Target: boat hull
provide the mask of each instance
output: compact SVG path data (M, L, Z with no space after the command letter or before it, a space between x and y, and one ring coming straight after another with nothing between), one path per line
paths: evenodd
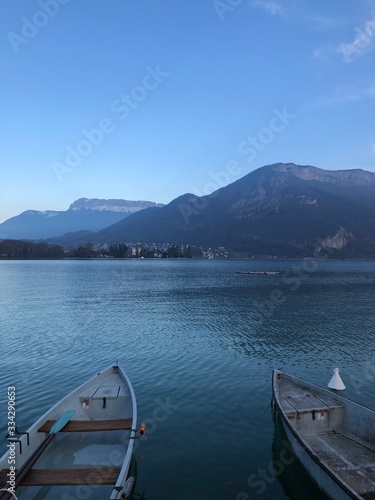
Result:
M320 490L333 500L347 500L360 499L361 497L354 494L346 493L343 489L328 473L323 470L321 466L308 451L301 440L291 429L287 422L282 417L282 422L283 428L288 439L296 456L300 461L306 471L316 484Z
M323 389L274 369L273 378L273 400L284 430L295 454L316 484L330 499L337 500L375 498L375 412L325 389ZM360 414L365 425L360 426L356 420Z

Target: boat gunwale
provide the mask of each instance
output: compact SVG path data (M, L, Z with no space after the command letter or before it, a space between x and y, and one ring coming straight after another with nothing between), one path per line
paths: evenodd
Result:
M277 376L281 375L301 383L306 387L316 389L320 392L324 391L324 394L335 396L334 400L338 402L344 400L346 400L370 412L374 413L374 411L359 404L349 399L331 392L326 389L310 383L281 371L274 369L272 379L272 389L273 397L283 423L291 433L303 449L318 466L337 484L352 498L356 500L360 500L364 498L346 483L323 461L319 457L298 432L294 429L281 405L280 398L280 393L277 389ZM308 473L308 474L316 484L316 481L312 475ZM295 451L294 451L298 459L299 459Z
M114 486L111 494L109 499L116 499L119 493L118 488L123 486L127 478L131 462L134 444L134 440L136 435L137 415L137 408L135 394L134 390L130 381L126 373L121 367L117 365L117 368L121 375L128 385L129 390L132 403L133 416L132 418L133 426L132 424L133 429L130 431L130 435L128 444L126 452L122 466L116 482Z

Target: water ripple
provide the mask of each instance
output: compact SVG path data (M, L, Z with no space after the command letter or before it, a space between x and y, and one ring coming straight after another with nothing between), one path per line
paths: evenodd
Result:
M296 289L286 278L304 265L295 261L124 261L0 262L0 320L2 329L0 389L12 384L17 386L17 426L25 428L69 391L118 358L129 374L137 394L139 418L148 422L150 431L136 452L139 462L139 489L146 489L146 499L234 499L241 491L250 498L255 494L248 484L249 476L272 461L273 424L269 412L272 368L278 367L321 385L329 381L334 367L339 366L347 387L346 395L358 401L373 407L375 388L375 275L373 262L321 262L314 272L306 273ZM269 498L280 499L289 498L282 481L275 481L268 489ZM237 275L236 271L265 270L281 272L271 276ZM0 435L5 435L5 422L0 423ZM272 303L271 297L283 297L282 301Z

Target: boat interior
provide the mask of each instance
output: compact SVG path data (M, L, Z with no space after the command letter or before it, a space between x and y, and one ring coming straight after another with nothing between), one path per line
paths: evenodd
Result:
M25 461L49 434L53 425L66 410L74 410L75 412L71 419L56 435L17 489L17 495L19 499L46 498L60 498L63 493L69 498L76 498L78 488L83 487L90 492L90 499L99 498L109 498L113 486L116 482L124 462L133 422L133 406L129 389L118 373L111 373L103 379L99 377L97 382L74 391L47 415L48 419L42 418L31 430L28 437L29 447L23 435L22 446L23 453L17 455ZM5 484L8 470L0 471L0 484Z
M355 491L365 500L375 500L375 422L374 413L354 403L345 405L326 395L318 394L284 379L280 387L280 404L291 425L303 438L307 444L313 451L332 471Z

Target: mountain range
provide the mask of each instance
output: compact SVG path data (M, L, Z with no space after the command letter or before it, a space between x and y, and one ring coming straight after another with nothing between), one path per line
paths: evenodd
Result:
M313 255L317 245L331 249L333 256L347 258L375 257L375 174L361 169L345 170L325 170L311 166L302 166L291 163L279 163L262 167L209 195L200 197L190 193L182 195L164 206L151 205L135 212L125 218L123 213L118 213L120 220L94 232L88 227L81 226L85 231L73 232L48 240L71 248L88 240L99 245L117 242L158 244L169 243L217 248L223 246L230 250L256 256L301 257ZM71 206L68 212L74 212Z
M280 163L260 168L205 197L198 197L192 194L185 194L160 209L152 208L141 211L98 232L94 237L95 242L100 243L117 240L148 242L174 242L215 247L224 246L232 250L246 252L252 255L271 255L292 257L312 255L318 241L338 255L345 257L375 256L375 174L360 169L329 171L310 166Z
M67 211L54 211L50 210L44 211L28 210L3 222L0 226L0 239L28 239L32 240L45 239L56 237L68 232L75 232L83 230L92 231L97 231L111 225L140 210L150 207L160 207L163 205L148 201L132 201L117 199L108 199L110 200L81 198L72 203Z

